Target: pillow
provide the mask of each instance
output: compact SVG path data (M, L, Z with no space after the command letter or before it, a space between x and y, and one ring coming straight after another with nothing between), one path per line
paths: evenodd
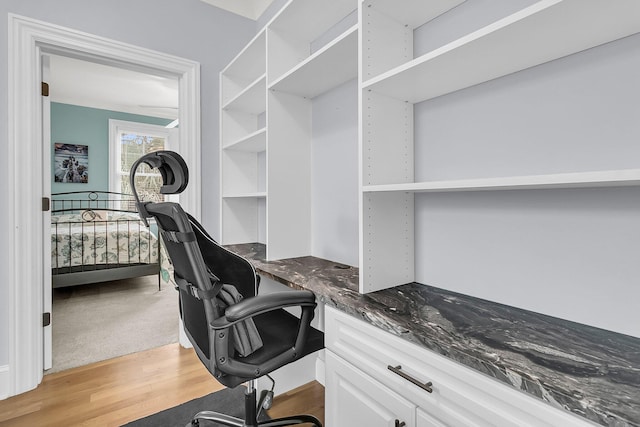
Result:
M54 223L62 223L77 222L81 222L82 220L81 216L78 214L52 214L51 218L51 222Z
M87 210L82 211L81 216L83 220L88 222L95 221L99 221L106 220L106 211L87 209Z

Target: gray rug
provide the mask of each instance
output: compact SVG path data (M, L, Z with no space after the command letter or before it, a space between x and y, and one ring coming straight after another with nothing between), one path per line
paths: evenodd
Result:
M165 285L158 291L158 276L147 276L140 278L54 289L52 302L53 368L46 373L51 373L165 345L178 342L178 294L173 287Z
M204 410L220 412L232 416L242 418L244 414L244 387L240 386L233 389L224 389L200 398L192 400L183 404L124 425L128 427L163 427L186 426L194 415L199 412ZM208 427L219 426L220 424L204 420L199 423L201 427ZM270 419L263 413L260 420Z

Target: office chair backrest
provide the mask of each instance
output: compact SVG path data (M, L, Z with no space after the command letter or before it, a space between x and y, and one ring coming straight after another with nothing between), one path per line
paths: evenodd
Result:
M215 357L212 342L212 330L207 326L223 314L224 309L215 297L223 284L233 284L244 299L257 294L257 276L253 267L249 262L219 246L196 220L183 210L179 204L171 202L143 202L139 200L135 187L134 176L137 168L142 162L160 170L165 184L161 189L162 194L177 194L184 190L188 181L188 171L185 163L180 156L173 152L161 151L143 156L132 166L130 174L131 187L141 216L145 219L152 217L156 219L167 252L174 268L174 277L179 285L181 317L187 334L202 362L216 378L221 376L215 365ZM216 266L215 272L211 271L208 266Z
M212 320L219 317L220 310L216 304L216 300L197 297L197 290L205 291L211 291L213 287L192 228L187 216L179 204L167 202L147 204L148 213L156 219L168 255L174 269L174 277L176 281L183 280L188 285L183 290L179 288L181 315L186 332L201 356L210 359L210 343L207 328L202 326L207 324ZM179 241L179 236L192 236L183 238L192 240L183 242Z

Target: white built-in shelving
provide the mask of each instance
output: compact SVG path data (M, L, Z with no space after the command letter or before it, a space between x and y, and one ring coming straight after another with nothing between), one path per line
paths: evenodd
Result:
M220 80L222 92L221 93L221 105L226 105L239 94L247 89L255 81L265 74L266 70L265 64L266 58L265 44L266 42L266 33L261 30L221 73Z
M569 188L587 188L622 186L635 186L640 185L640 169L626 169L622 170L578 172L550 174L469 179L431 181L395 184L385 184L364 186L362 191L366 193L387 192L405 192L409 193L430 192L505 190L538 189Z
M222 196L226 199L244 199L261 198L265 198L266 196L266 192L255 192L251 193L237 193L230 195L224 195Z
M357 9L357 1L351 0L332 0L328 1L306 0L289 1L280 13L267 25L268 31L268 81L269 85L279 80L285 75L296 69L314 54L315 44L326 35L331 35L332 28L340 28L339 23ZM342 68L344 64L338 62L330 64L332 72ZM340 43L335 43L336 46L328 47L334 44L329 41L326 45L328 50L339 49ZM352 53L357 60L357 44L352 46L356 50Z
M310 192L312 99L352 79L359 79L360 263L360 291L365 293L415 280L415 253L414 198L416 193L574 188L640 185L640 169L622 169L587 170L532 168L527 175L504 176L500 171L484 170L477 176L447 176L447 180L418 178L431 176L416 159L414 104L440 97L608 43L640 32L640 2L636 0L541 0L513 13L509 13L425 52L414 49L414 36L420 29L470 4L474 0L330 0L290 0L221 73L221 234L223 243L259 242L267 244L267 259L277 259L310 254L311 204Z
M544 0L417 58L408 61L363 83L363 87L388 96L414 103L426 100L500 77L612 41L637 32L640 13L640 4L633 0L623 0L611 2L576 0ZM404 12L392 15L390 19L404 19ZM394 14L398 8L386 7L387 13Z
M224 244L259 242L266 244L268 260L310 255L311 245L311 126L313 118L311 104L313 98L357 77L358 26L353 24L345 28L344 20L357 11L357 0L333 0L319 2L315 0L290 0L282 9L221 73L221 239Z
M357 77L358 66L357 57L354 53L357 49L358 36L357 25L351 27L337 38L283 75L270 85L271 90L289 93L307 98L312 98Z
M416 181L414 176L425 176L416 172L414 130L414 104L445 95L583 51L640 32L640 2L632 0L605 2L594 0L543 0L414 58L414 30L465 2L457 0L444 0L426 3L417 0L399 3L392 0L362 0L359 12L361 39L360 51L361 113L360 151L361 169L360 292L369 292L415 280L414 225L414 194L428 192L481 191L599 187L640 185L640 169L561 171L547 174L518 176L494 176L490 170L478 178Z
M222 105L222 109L228 111L232 110L249 113L250 114L259 114L265 111L266 90L266 76L264 74L249 84L245 89L240 92L226 104Z
M434 0L427 3L421 0L407 0L400 3L394 1L384 0L382 1L362 1L359 21L362 35L361 40L360 54L362 66L360 80L365 82L372 78L411 61L414 57L413 46L414 29L426 23L461 4L466 0Z
M264 168L262 164L266 147L266 131L262 117L266 110L266 31L261 31L253 39L220 74L221 108L220 112L221 136L221 154L220 159L221 181L221 221L226 225L221 231L222 241L252 242L258 241L260 214L266 195L264 188Z
M238 139L230 142L222 147L227 150L233 150L253 152L261 152L266 150L266 128L264 127L252 133Z

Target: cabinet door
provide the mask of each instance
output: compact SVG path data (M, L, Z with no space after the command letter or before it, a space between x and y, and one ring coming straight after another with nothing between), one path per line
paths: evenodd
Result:
M333 427L352 427L356 426L379 427L394 427L399 426L416 427L415 418L416 407L411 403L328 350L326 356L326 399L325 403L326 425Z
M418 409L416 414L417 422L417 427L446 427L448 426L420 409Z

